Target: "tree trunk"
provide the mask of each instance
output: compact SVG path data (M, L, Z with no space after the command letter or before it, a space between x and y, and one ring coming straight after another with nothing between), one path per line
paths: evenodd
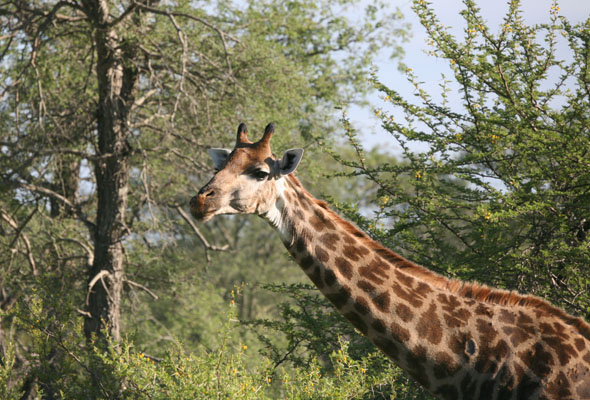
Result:
M97 111L97 159L94 165L98 198L95 237L94 262L89 271L88 281L90 287L87 310L90 315L85 321L84 329L86 336L90 341L93 337L102 338L102 330L106 327L111 338L117 343L120 339L120 307L124 276L123 249L123 239L126 232L125 214L128 202L128 194L130 159L130 148L127 139L129 133L127 122L128 113L133 101L138 79L138 72L134 65L135 54L133 48L124 48L121 44L112 28L108 24L108 4L100 0L87 5L94 8L89 14L95 17L95 40L97 55L97 73L99 96Z

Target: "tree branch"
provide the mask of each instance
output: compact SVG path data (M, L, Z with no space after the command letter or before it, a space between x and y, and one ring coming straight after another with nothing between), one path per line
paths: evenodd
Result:
M26 183L16 183L21 187L30 191L43 194L51 197L59 201L71 209L75 214L79 220L85 224L92 234L95 229L95 224L88 219L82 211L79 205L74 204L70 202L67 198L60 194L50 189L40 186L30 184Z
M217 251L224 251L228 249L230 245L225 245L221 247L210 245L206 239L195 224L187 213L178 205L174 207L181 216L189 225L193 231L202 243L206 251L207 262L209 260L209 256L207 252L208 250Z

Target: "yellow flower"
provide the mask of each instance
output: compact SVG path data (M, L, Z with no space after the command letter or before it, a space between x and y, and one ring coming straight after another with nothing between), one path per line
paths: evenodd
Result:
M416 179L421 179L422 176L420 171L416 171L415 176Z
M243 345L242 348L242 350L246 350L247 349L247 345Z

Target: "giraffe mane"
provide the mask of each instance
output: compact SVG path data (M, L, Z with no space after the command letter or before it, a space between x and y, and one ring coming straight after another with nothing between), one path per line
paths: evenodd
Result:
M350 222L343 218L331 209L326 202L314 198L301 184L292 173L289 178L312 202L326 211L333 221L342 227L348 233L360 239L363 244L387 261L403 273L424 281L437 288L447 290L462 297L489 304L509 306L517 306L533 308L540 312L557 317L566 324L571 326L587 339L590 340L590 324L581 318L570 315L560 308L554 306L545 300L532 295L524 295L512 290L496 289L477 282L465 282L455 279L450 279L410 261L374 240Z

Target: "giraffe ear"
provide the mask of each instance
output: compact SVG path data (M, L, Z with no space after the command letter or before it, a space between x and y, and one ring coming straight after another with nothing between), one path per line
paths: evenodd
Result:
M287 175L291 173L296 169L298 165L301 160L304 150L299 148L295 148L297 149L292 149L286 150L282 158L279 162L280 172L281 175Z
M212 159L214 163L216 169L220 170L224 167L228 157L231 152L231 150L222 148L211 148L208 152Z

